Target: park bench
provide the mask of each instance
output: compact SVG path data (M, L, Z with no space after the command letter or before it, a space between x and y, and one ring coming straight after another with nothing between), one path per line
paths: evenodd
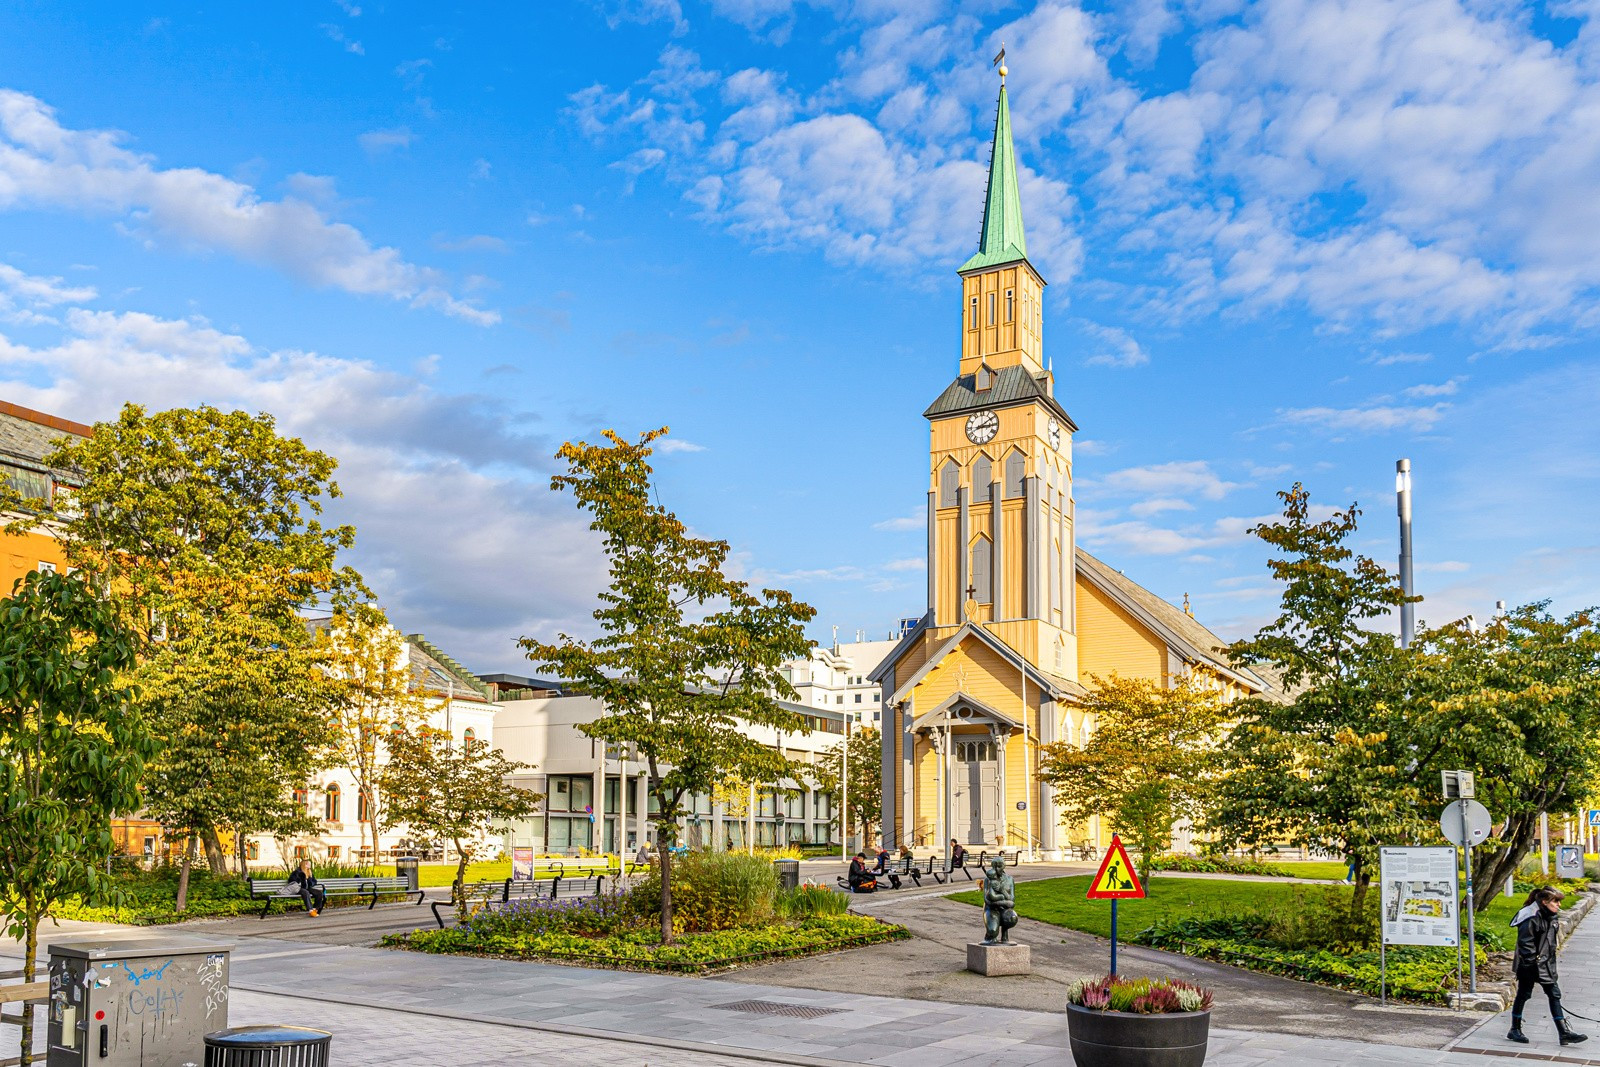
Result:
M415 893L419 905L423 902L424 894L422 890L409 890L407 878L395 876L376 876L372 877L338 877L318 880L318 884L325 892L329 900L339 897L368 898L368 911L374 908L380 896L398 894L404 897ZM248 882L251 899L265 899L260 918L265 918L276 900L287 903L304 902L300 892L284 879L270 878L250 878Z
M463 887L463 896L470 912L477 908L508 904L514 900L524 899L549 900L598 896L602 891L606 875L567 878L559 874L555 877L532 880L509 880L472 883ZM461 902L452 888L451 894L447 899L435 900L430 906L440 930L445 928L445 918L441 908L455 909Z

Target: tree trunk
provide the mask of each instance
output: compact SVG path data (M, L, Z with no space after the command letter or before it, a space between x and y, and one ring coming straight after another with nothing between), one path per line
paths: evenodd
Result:
M1370 886L1370 874L1366 872L1358 858L1349 913L1349 920L1352 932L1360 929L1364 901Z
M468 852L463 847L460 839L452 839L458 853L458 863L453 886L453 893L457 903L458 918L464 921L467 917L467 907L464 890L466 873L470 858Z
M241 830L236 830L235 837L237 872L241 878L248 878L248 848L247 835Z
M181 915L186 909L189 882L192 865L196 850L196 839L191 835L186 839L175 903L175 911Z
M29 901L25 924L25 951L23 973L23 983L30 983L36 980L37 954L37 933L39 917ZM33 1053L35 1005L24 1003L21 1007L22 1020L21 1029L20 1067L30 1067L33 1062Z
M673 917L673 906L671 888L671 865L672 859L671 844L658 823L657 842L661 867L661 935L663 944L674 944Z
M225 858L218 834L214 826L207 826L202 833L201 840L205 850L208 865L210 872L213 876L222 877L226 875L227 871Z

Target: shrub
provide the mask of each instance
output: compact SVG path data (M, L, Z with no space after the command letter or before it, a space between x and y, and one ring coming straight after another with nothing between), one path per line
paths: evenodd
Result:
M674 927L686 931L720 930L758 924L772 919L777 888L776 872L772 863L763 857L734 852L692 852L673 863ZM629 899L640 914L660 916L660 868L655 868L645 880L630 891Z
M556 932L583 937L610 936L643 927L646 921L626 895L612 893L589 898L545 899L522 898L492 908L481 905L459 928L474 937L489 938L537 935Z
M775 913L786 919L801 919L817 916L844 915L849 911L850 898L825 886L813 885L802 885L791 891L781 891L775 901Z
M1284 866L1251 859L1223 855L1207 856L1193 856L1173 854L1165 854L1153 858L1152 870L1188 873L1221 873L1275 877L1296 877L1296 872Z
M1067 993L1068 1003L1094 1010L1108 1010L1140 1014L1164 1014L1191 1011L1208 1010L1212 1005L1212 992L1175 979L1127 978L1109 976L1098 980L1080 979L1069 985Z

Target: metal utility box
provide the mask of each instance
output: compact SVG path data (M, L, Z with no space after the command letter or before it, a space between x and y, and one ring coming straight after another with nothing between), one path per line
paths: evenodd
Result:
M50 945L50 996L47 1065L51 1067L182 1067L201 1062L205 1035L228 1026L229 958L231 943L178 936L60 943Z

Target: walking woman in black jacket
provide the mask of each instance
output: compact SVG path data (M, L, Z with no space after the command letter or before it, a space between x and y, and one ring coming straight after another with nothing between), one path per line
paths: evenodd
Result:
M1563 1046L1587 1041L1587 1036L1573 1031L1568 1024L1562 1006L1557 969L1560 903L1564 895L1559 889L1547 886L1533 890L1512 921L1517 933L1514 967L1517 985L1508 1040L1520 1043L1529 1043L1521 1028L1523 1011L1535 984L1543 987Z

